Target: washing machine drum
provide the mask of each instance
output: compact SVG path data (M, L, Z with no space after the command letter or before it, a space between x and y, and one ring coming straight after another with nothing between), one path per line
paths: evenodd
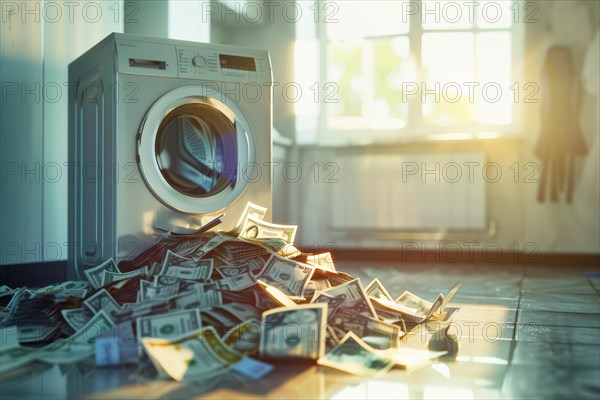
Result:
M225 96L216 95L212 88L211 97L203 95L207 89L202 86L180 88L168 93L159 99L149 110L142 124L138 140L138 163L147 185L157 198L167 206L177 211L189 214L202 214L215 212L226 208L242 194L249 182L244 176L253 177L255 163L255 140L250 124L234 102Z

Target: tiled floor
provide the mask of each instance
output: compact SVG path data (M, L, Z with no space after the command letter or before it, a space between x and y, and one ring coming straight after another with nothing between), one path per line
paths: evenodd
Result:
M458 351L420 368L406 371L395 369L376 379L361 378L313 365L280 364L265 380L252 382L230 375L213 382L181 384L171 381L137 382L130 379L132 368L99 369L83 374L77 367L63 376L57 366L14 379L4 375L0 389L0 398L55 398L91 396L97 398L187 398L196 396L221 399L238 398L305 398L358 399L443 398L463 399L474 398L600 398L600 280L597 267L593 274L585 274L591 269L526 267L431 265L395 268L383 265L365 267L361 264L343 263L338 268L361 278L364 285L377 276L395 298L406 289L432 301L439 292L445 293L458 281L463 285L449 306L461 308L455 315L449 331L457 336ZM444 347L447 342L439 342L440 335L423 329L415 329L403 345L418 348Z

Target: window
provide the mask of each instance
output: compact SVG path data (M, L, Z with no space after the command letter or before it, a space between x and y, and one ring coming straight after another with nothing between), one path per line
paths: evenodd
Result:
M320 69L317 77L323 94L318 105L318 141L339 143L367 138L371 141L395 139L468 138L520 133L522 96L535 89L523 84L521 59L522 37L520 20L527 16L527 3L499 0L455 1L426 0L422 1L385 1L343 1L316 3L322 12L314 30L320 53ZM298 105L298 113L307 112L307 106ZM309 51L310 46L299 46L299 51ZM326 90L327 83L336 90ZM307 55L297 54L302 59Z

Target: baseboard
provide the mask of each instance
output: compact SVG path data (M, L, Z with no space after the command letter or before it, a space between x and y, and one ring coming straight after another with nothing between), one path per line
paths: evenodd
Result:
M431 250L403 251L399 249L370 249L343 248L335 250L333 255L334 261L347 262L366 262L412 264L458 264L487 265L491 264L504 265L538 266L549 267L576 267L600 269L600 254L550 253L539 253L494 249L490 249L486 252L474 250L473 251L448 249L443 251Z
M541 253L537 254L532 254L520 252L504 252L486 253L479 251L468 252L462 251L426 251L408 252L395 249L336 249L333 254L334 262L362 262L369 265L373 263L400 264L468 264L484 266L489 265L510 265L552 267L564 267L600 269L600 254ZM58 261L56 262L0 265L0 284L14 288L23 286L32 287L41 287L67 280L67 261ZM303 250L310 252L307 248Z
M6 285L12 288L20 287L24 286L34 288L44 287L53 283L62 282L67 280L67 261L56 261L54 262L14 264L8 265L0 265L0 284Z

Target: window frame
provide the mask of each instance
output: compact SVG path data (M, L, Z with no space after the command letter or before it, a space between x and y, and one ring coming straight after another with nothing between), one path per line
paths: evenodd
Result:
M410 67L416 84L424 83L422 68L422 38L425 33L454 33L465 32L472 33L476 41L477 33L509 32L511 37L511 68L510 87L517 84L519 101L514 101L514 91L505 92L503 87L503 95L511 96L512 112L512 122L508 124L472 124L441 126L429 125L423 122L421 95L407 96L408 109L406 125L401 128L375 128L362 126L355 129L343 129L329 126L328 102L319 101L316 142L323 145L367 144L387 142L488 139L493 138L509 138L522 137L524 129L524 113L523 88L525 84L524 51L524 21L512 19L510 28L482 28L477 26L476 18L471 28L425 30L421 24L422 15L420 6L419 11L409 16L409 32L404 34L373 36L360 39L360 41L394 37L407 37L409 42L409 57ZM316 25L316 38L319 54L318 82L328 82L327 71L327 50L329 43L333 41L327 38L325 22L319 21ZM512 0L509 4L523 8L522 0ZM476 75L477 72L476 49L473 64ZM367 124L373 120L366 120ZM473 81L478 81L477 76Z

